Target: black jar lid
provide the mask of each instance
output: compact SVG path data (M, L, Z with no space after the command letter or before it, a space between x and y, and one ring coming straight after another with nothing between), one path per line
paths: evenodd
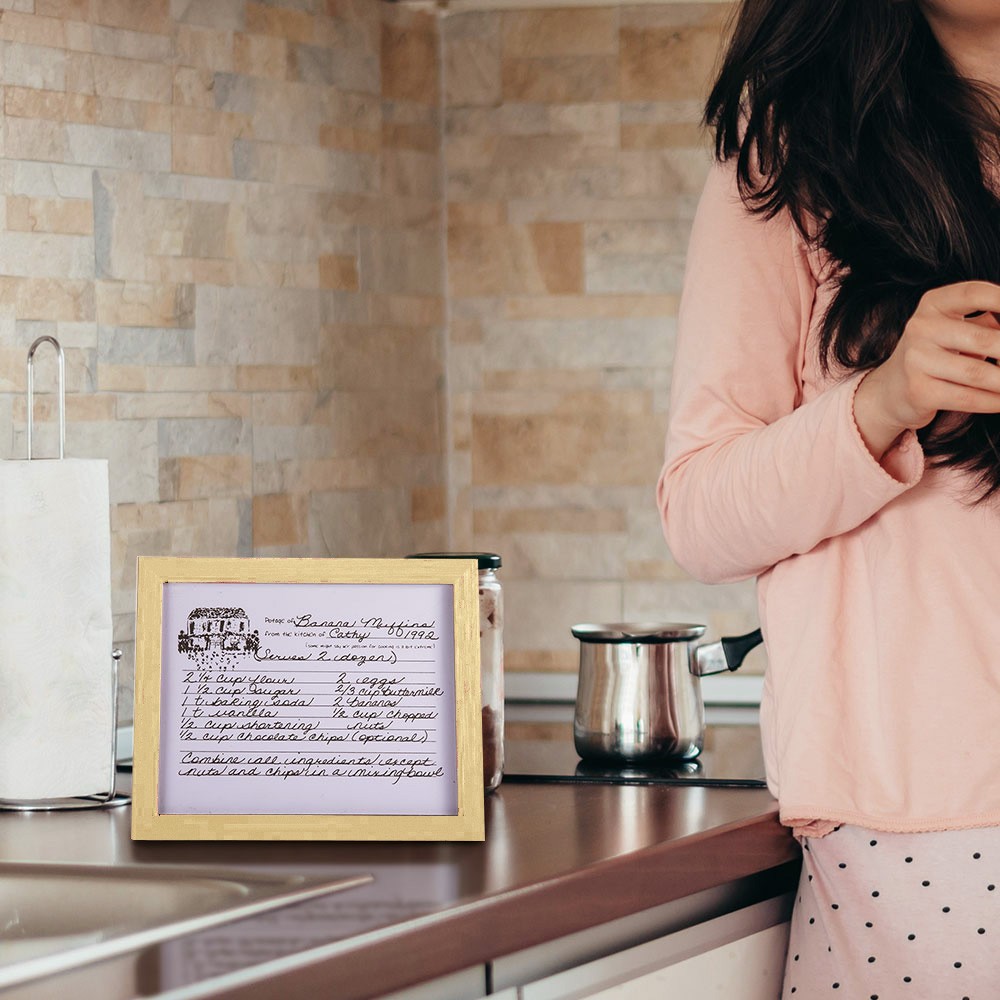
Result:
M425 552L408 555L407 558L432 559L475 559L479 569L496 569L501 567L502 561L499 554L488 552Z

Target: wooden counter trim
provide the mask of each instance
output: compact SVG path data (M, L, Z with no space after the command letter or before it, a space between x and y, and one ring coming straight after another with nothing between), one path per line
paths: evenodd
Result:
M418 918L417 926L392 928L290 957L260 967L241 975L241 985L210 990L208 982L196 995L227 1000L287 1000L291 997L327 995L334 986L338 1000L369 1000L642 911L796 861L800 850L787 829L779 824L775 808L763 814L628 853L527 886L513 889Z

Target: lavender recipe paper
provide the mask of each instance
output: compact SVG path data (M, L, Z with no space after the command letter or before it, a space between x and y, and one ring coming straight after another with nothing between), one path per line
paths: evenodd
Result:
M453 591L449 584L179 583L164 583L161 670L159 809L161 814L457 815L457 769Z

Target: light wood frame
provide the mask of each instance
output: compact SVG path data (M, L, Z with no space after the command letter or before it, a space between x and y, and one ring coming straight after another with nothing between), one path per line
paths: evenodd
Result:
M485 840L479 647L478 570L474 559L352 559L139 557L137 593L132 838L139 840ZM457 735L457 815L325 814L321 815L168 813L160 811L159 780L161 751L173 736L161 732L161 706L164 615L164 585L168 583L236 583L250 587L262 583L337 584L447 584L453 589L453 610L455 731Z

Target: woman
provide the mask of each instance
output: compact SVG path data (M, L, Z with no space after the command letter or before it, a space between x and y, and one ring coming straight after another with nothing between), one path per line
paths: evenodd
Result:
M716 130L717 158L696 214L683 292L666 458L658 493L665 534L677 561L702 581L721 582L755 577L769 658L760 718L769 786L805 850L802 880L794 911L784 997L981 999L1000 996L1000 489L1000 305L1000 2L987 0L744 0L705 117Z

